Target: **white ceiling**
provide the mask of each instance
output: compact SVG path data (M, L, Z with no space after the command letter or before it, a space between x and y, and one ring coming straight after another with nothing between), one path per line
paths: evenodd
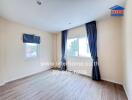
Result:
M78 26L91 21L94 20L96 20L107 15L111 16L110 15L110 8L115 5L120 4L118 5L123 5L125 1L126 0L39 0L42 1L42 5L38 5L36 2L36 0L0 0L0 16L1 16L9 20L10 20L34 27L45 31L52 32L56 32L71 28Z

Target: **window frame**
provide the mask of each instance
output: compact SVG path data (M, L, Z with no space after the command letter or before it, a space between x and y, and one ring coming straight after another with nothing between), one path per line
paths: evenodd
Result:
M79 49L78 47L78 53L77 56L69 55L67 55L67 46L66 49L66 58L91 58L91 56L80 56L79 51ZM79 39L84 38L86 38L86 36L81 36L77 37L72 37L70 38L70 36L67 40L68 42L68 39L76 39L78 40L78 46L79 48L79 40ZM88 43L88 42L87 41L87 43ZM88 46L87 47L88 49Z

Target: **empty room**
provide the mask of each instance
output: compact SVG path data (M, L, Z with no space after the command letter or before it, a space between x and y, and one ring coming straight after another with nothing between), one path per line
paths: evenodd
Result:
M132 100L132 38L132 0L0 0L0 100Z

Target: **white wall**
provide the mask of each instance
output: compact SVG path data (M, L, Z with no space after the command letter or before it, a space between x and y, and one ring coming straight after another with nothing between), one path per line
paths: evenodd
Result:
M123 75L123 64L122 60L123 62L122 55L122 18L118 17L110 17L110 18L102 20L97 21L98 37L98 53L100 69L101 73L102 79L117 83L122 84L123 77L122 73Z
M4 36L1 32L0 35L0 85L3 85L4 84L3 79L3 67L1 66L4 66L5 62L6 61L2 59L5 59L4 44L3 45ZM0 29L0 31L1 31L1 30Z
M125 53L124 58L124 80L123 84L127 94L129 100L132 100L132 2L131 0L127 0L126 9L125 7L125 11L124 24L123 22L124 28L124 55Z
M53 52L53 67L56 68L57 68L57 33L54 33L53 36L52 40L53 38L52 47L53 45L52 49L53 48L52 52L53 50L52 54Z
M0 84L6 83L6 82L21 78L29 75L34 74L48 69L52 66L48 65L44 65L44 63L50 62L51 63L53 59L52 57L53 52L51 51L53 50L52 47L52 35L48 33L35 29L19 24L9 21L6 20L2 18L0 18L0 82L1 82ZM24 45L22 41L22 34L25 33L29 33L39 35L41 38L41 43L39 49L39 56L36 58L30 59L26 59L25 56L25 50Z
M122 30L121 24L122 26L122 19L118 17L119 18L112 17L111 17L97 21L98 39L98 52L99 62L101 74L102 79L113 82L117 83L122 84L122 75L123 71L122 70L123 66L122 59L122 32L121 28ZM76 70L77 69L81 74L85 74L86 75L91 76L91 69L92 71L91 59L89 58L72 58L67 60L69 61L85 63L84 64L87 62L91 63L88 65L90 66L79 66L81 67L76 66L76 68L68 65L68 69ZM80 33L84 33L86 32L85 27L84 25L70 30L69 33L69 34L72 33L76 34ZM61 48L60 50L61 42L61 37L59 33L57 39L58 53L57 51L58 56L57 58L59 62L60 61L61 55Z

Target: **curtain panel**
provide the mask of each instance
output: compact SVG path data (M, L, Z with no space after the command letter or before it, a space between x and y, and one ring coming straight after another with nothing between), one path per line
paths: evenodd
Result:
M38 36L33 35L29 34L23 34L23 43L33 43L40 44L40 37Z
M65 30L63 32L62 30L61 37L61 51L62 55L61 60L61 70L62 70L66 71L67 69L66 60L66 56L65 58L66 54L66 50L67 40L67 32L69 31Z
M93 60L92 77L92 79L98 81L101 79L100 74L99 66L98 63L97 48L97 34L96 21L93 21L89 23L86 23L87 38L88 38L90 50L91 56Z

